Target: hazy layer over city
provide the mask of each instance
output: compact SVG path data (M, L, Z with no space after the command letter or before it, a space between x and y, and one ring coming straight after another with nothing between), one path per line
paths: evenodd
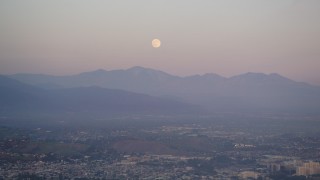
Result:
M143 0L133 1L102 1L98 0L84 1L65 1L61 0L51 1L33 0L29 1L3 0L0 3L0 74L31 73L39 73L59 75L67 75L99 69L125 69L137 65L161 70L176 75L187 75L208 73L212 72L228 77L248 72L277 73L295 80L320 85L320 0L244 0L166 1L168 0L156 1ZM152 48L151 41L155 38L161 39L161 48Z

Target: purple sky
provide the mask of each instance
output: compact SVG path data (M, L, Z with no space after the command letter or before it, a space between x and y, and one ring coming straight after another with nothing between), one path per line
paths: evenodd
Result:
M320 0L314 0L179 0L175 1L167 0L106 1L102 0L56 0L52 1L34 0L23 1L19 0L1 0L0 5L0 74L10 74L23 72L34 73L59 74L71 74L98 69L113 69L128 68L136 65L158 69L177 75L203 74L209 72L213 72L227 77L247 72L277 73L299 81L304 81L320 85ZM155 38L160 39L162 43L160 48L152 48L151 41Z

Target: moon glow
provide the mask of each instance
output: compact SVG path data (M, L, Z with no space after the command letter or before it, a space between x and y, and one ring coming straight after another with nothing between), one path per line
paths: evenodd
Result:
M161 45L161 41L158 39L153 39L152 42L152 46L155 48L159 48Z

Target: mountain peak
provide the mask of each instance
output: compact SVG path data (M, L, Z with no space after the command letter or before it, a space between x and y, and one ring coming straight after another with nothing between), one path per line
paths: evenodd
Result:
M102 69L98 69L94 71L91 72L94 73L103 73L108 72L106 70Z
M133 74L149 73L149 74L154 73L164 73L164 72L157 70L149 68L147 68L139 66L136 66L132 67L126 70L126 71L131 72L135 73Z
M245 73L241 75L239 76L243 76L242 75L248 77L265 77L268 75L264 73L250 72L246 72L248 73Z
M248 72L246 73L234 76L229 79L234 80L262 80L268 77L269 76L263 73L256 73L252 72Z
M126 71L131 72L134 74L138 74L151 73L157 72L157 70L150 69L139 66L136 66L132 67L126 70Z
M187 79L195 81L200 81L213 82L222 81L226 79L226 78L214 73L208 73L201 75L197 74L199 75L188 76L184 78Z
M214 78L226 79L224 77L219 75L215 73L206 73L201 76L204 77L211 78L209 77Z
M135 66L133 67L132 67L126 70L152 70L141 66Z
M87 74L94 75L104 75L107 71L103 69L96 69L98 70L88 72L80 73L80 75L89 75Z
M147 68L139 66L135 66L133 67L132 67L126 70L126 71L131 72L135 74L146 74L150 75L155 74L161 75L159 74L163 75L170 76L173 76L169 74L162 71L149 68Z
M249 72L247 73L231 77L230 80L235 81L249 82L258 83L266 82L273 83L290 83L295 82L292 80L287 78L280 75L276 73L267 74L263 73L257 73Z

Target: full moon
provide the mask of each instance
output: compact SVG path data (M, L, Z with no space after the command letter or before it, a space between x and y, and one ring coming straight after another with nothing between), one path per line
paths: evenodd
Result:
M158 39L153 39L152 42L152 46L155 48L159 48L161 45L161 41Z

